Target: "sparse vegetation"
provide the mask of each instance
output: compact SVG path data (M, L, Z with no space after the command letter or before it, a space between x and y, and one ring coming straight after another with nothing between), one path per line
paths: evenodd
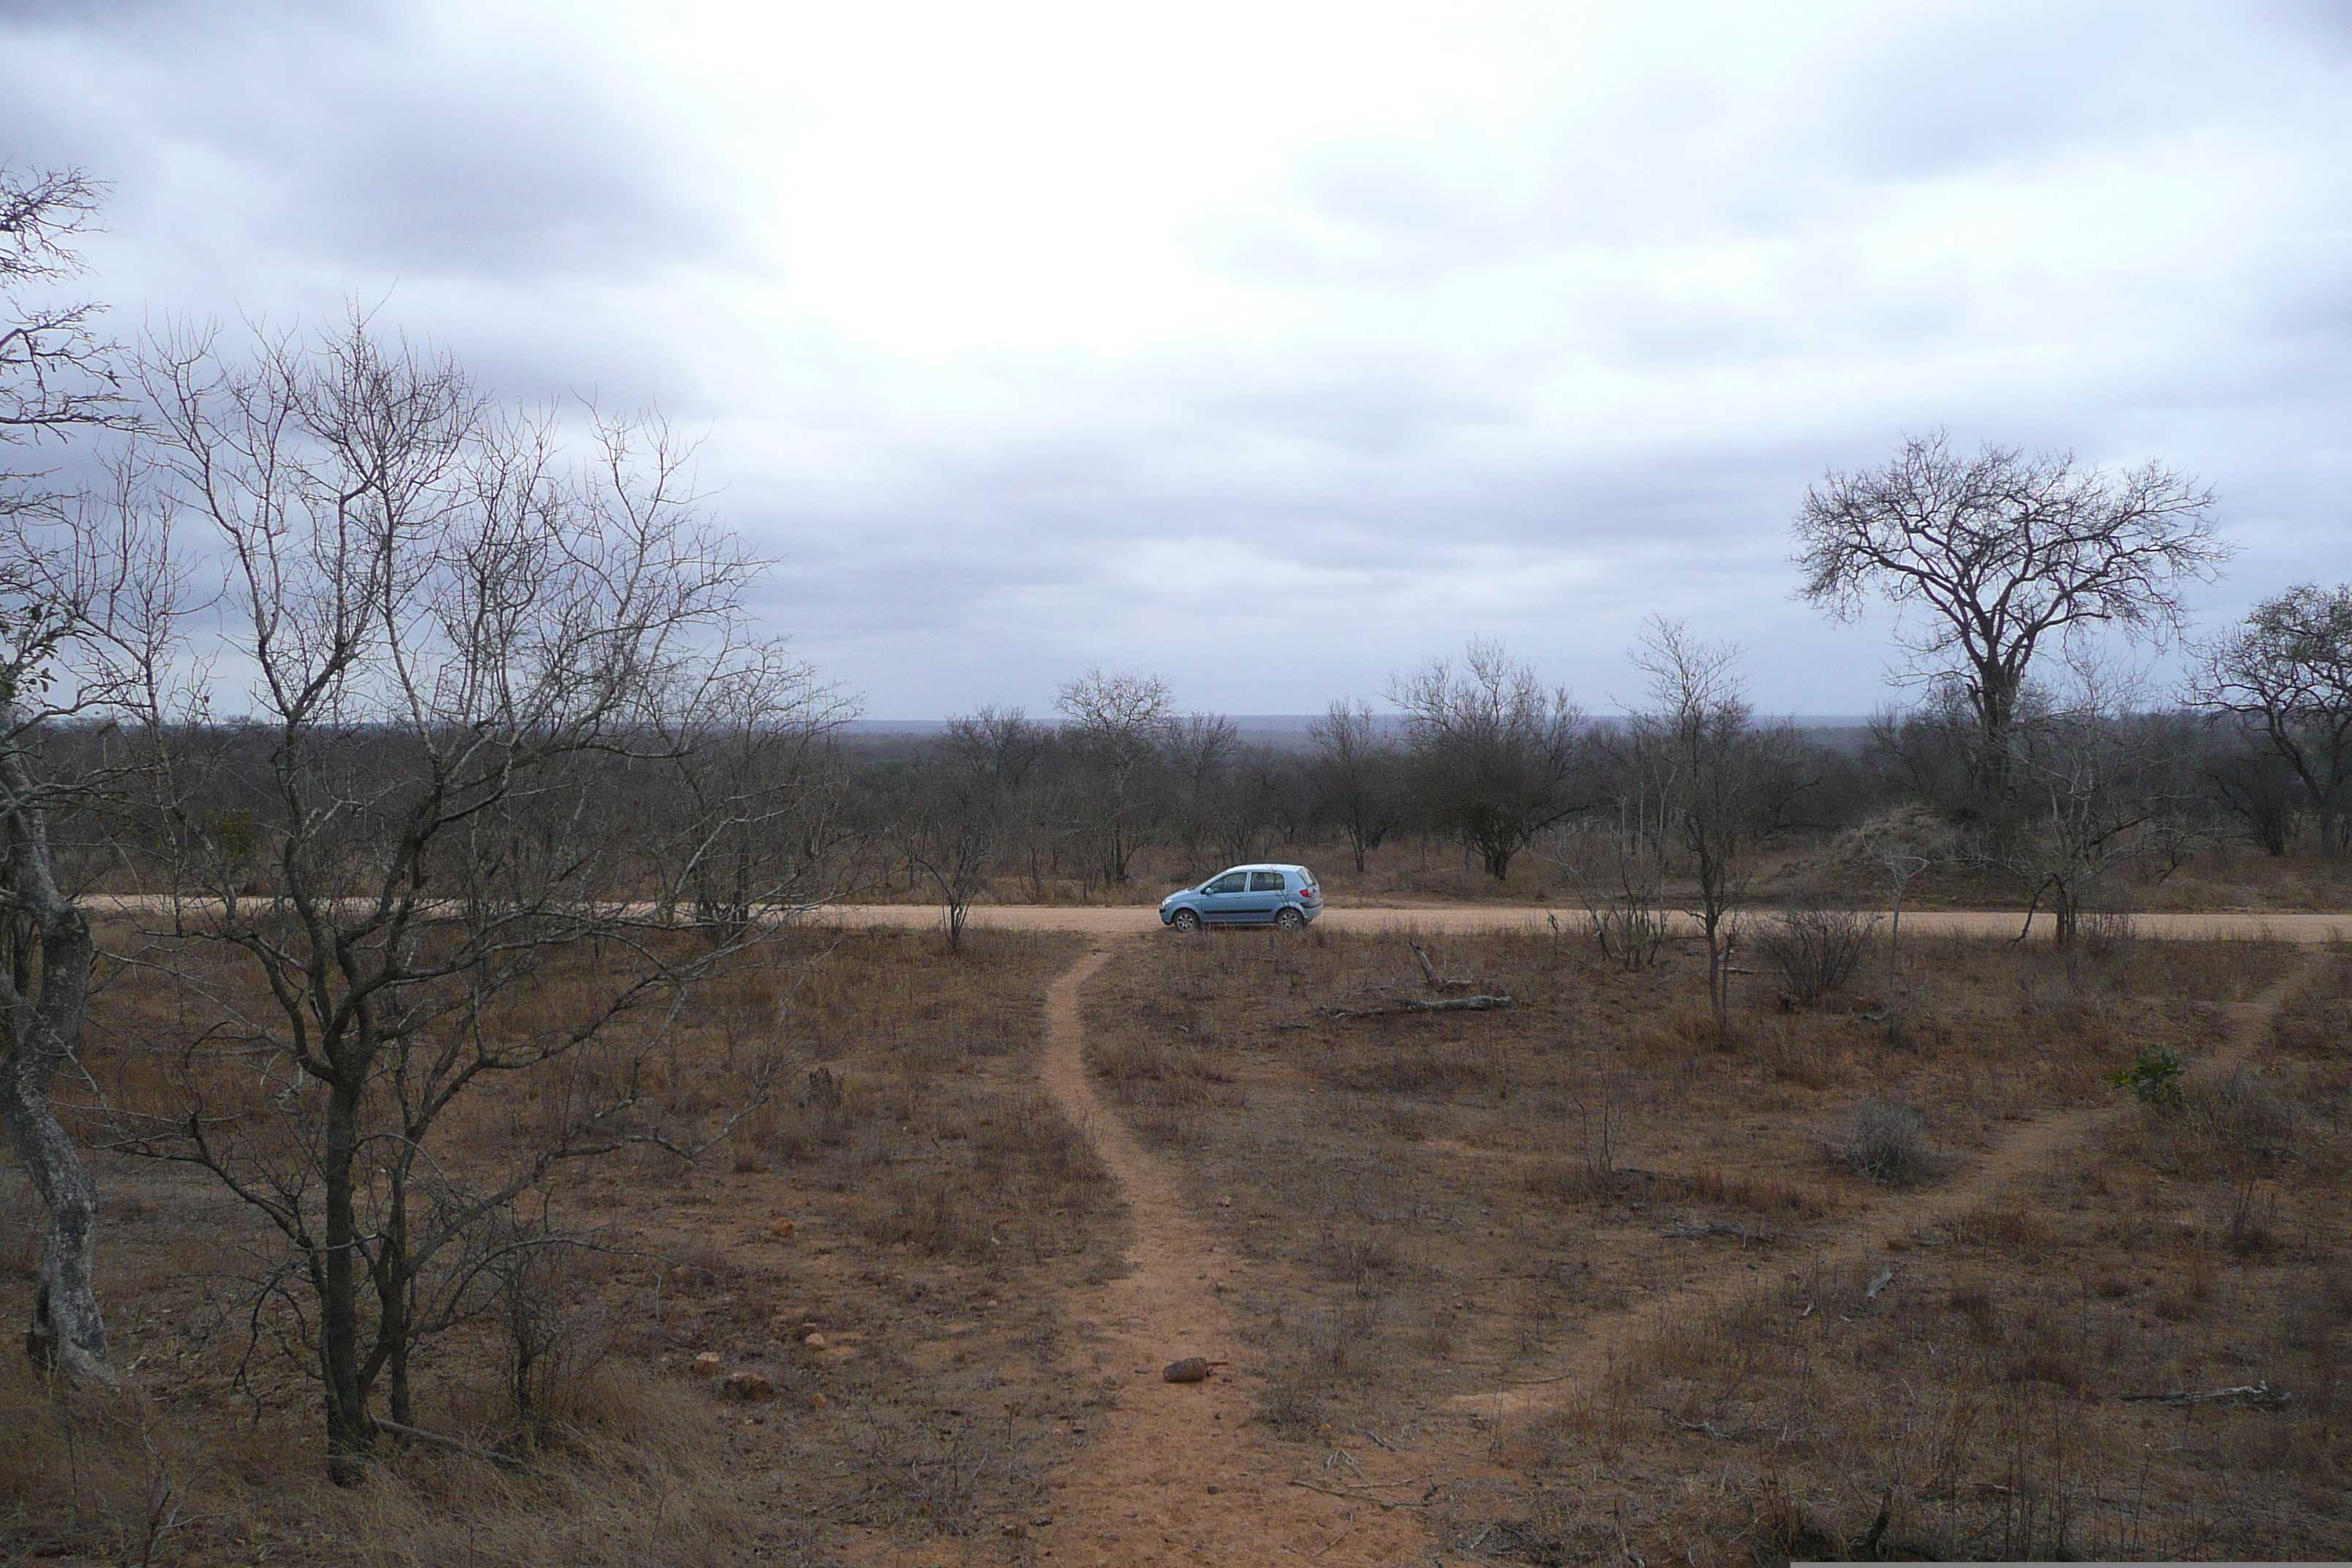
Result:
M2129 1065L2118 1070L2108 1079L2117 1087L2131 1090L2142 1102L2159 1110L2174 1110L2182 1103L2181 1078L2186 1065L2178 1054L2162 1047L2141 1052Z
M192 1172L102 1156L101 1287L136 1393L58 1403L21 1361L0 1368L0 1397L16 1436L0 1479L11 1543L23 1550L160 1563L215 1563L233 1550L325 1563L438 1565L469 1557L518 1564L831 1561L835 1549L976 1531L1039 1504L1045 1472L1076 1453L1093 1389L1062 1366L1064 1292L1116 1267L1118 1213L1091 1146L1036 1089L1033 1051L1043 985L1074 951L1068 942L972 932L952 957L926 933L795 933L712 979L698 1016L651 1073L646 1090L690 1104L719 1090L705 1078L784 1004L796 1067L786 1088L699 1163L649 1145L611 1165L557 1170L522 1223L566 1244L507 1251L509 1277L434 1350L434 1377L417 1388L417 1426L447 1442L387 1441L354 1491L324 1485L300 1321L279 1296L253 1296L257 1224ZM102 991L87 1059L118 1095L159 1066L132 1046L151 1031L140 1011L170 999L147 971L115 968ZM452 1175L497 1152L557 1084L520 1082L457 1119ZM0 1257L0 1302L24 1309L38 1250ZM120 952L121 931L101 926L101 947Z
M1925 1121L1914 1107L1874 1099L1865 1099L1853 1112L1841 1138L1828 1146L1832 1161L1853 1173L1894 1188L1915 1186L1940 1173L1945 1164L1934 1149Z
M1799 1005L1811 1005L1845 989L1862 965L1879 921L1874 917L1843 908L1792 909L1759 927L1750 943L1779 980L1783 995Z
M1519 998L1509 1014L1331 1019L1322 1011L1398 983L1399 943L1317 931L1279 952L1251 942L1139 945L1118 956L1090 1001L1090 1029L1106 1061L1130 1041L1182 1038L1218 1082L1219 1105L1167 1150L1251 1279L1244 1300L1266 1430L1341 1453L1374 1483L1412 1477L1435 1541L1469 1559L1770 1562L1794 1556L2341 1555L2352 1521L2323 1478L2351 1459L2330 1413L2352 1318L2340 1281L2352 1247L2318 1159L2348 1110L2339 1091L2325 1128L2263 1047L2261 1070L2190 1080L2181 1115L2118 1110L2107 1081L2144 1051L2211 1053L2231 1009L2296 971L2297 954L2262 943L2126 943L2090 952L1928 938L1912 945L1913 1039L1896 1047L1864 1016L1875 996L1784 1013L1775 974L1741 989L1728 1049L1671 976L1534 937L1423 940L1440 967ZM2314 976L2282 1015L2273 1042L2334 1061L2344 979ZM2099 1132L2013 1174L1984 1174L2020 1127L2074 1115ZM2119 1394L2195 1395L2264 1381L2292 1397L2165 1405ZM1120 1090L1140 1118L1159 1079L1135 1077Z

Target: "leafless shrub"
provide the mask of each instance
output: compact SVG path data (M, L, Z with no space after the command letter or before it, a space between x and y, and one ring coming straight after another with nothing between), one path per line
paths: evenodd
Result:
M2158 1163L2172 1174L2242 1181L2257 1173L2273 1173L2294 1156L2298 1130L2295 1110L2253 1072L2242 1067L2220 1081L2189 1082L2181 1091L2180 1112L2164 1121Z
M1935 1151L1921 1115L1912 1107L1866 1098L1854 1111L1843 1142L1828 1144L1827 1151L1832 1160L1853 1173L1889 1186L1912 1186L1941 1175L1946 1162Z
M883 1245L906 1245L923 1256L980 1259L997 1243L986 1214L973 1202L974 1195L961 1171L931 1163L899 1174L888 1184L889 1208L868 1218L861 1227L867 1238Z
M1312 1436L1326 1421L1325 1408L1313 1381L1294 1378L1278 1381L1270 1385L1257 1405L1255 1419L1271 1428L1277 1436L1298 1441Z
M1559 1116L1561 1131L1571 1151L1569 1157L1542 1163L1530 1169L1526 1182L1528 1191L1558 1201L1573 1202L1610 1196L1619 1182L1614 1160L1623 1133L1626 1095L1622 1082L1598 1076L1571 1086L1571 1090L1546 1106Z
M552 1231L544 1226L503 1221L486 1227L480 1277L490 1288L507 1393L516 1419L529 1435L572 1417L581 1390L592 1378L611 1348L610 1326L604 1316L582 1300L572 1284L585 1239Z
M1404 1267L1404 1261L1389 1237L1377 1234L1327 1237L1324 1251L1324 1265L1335 1278L1350 1283L1360 1297L1375 1298L1384 1293L1377 1277L1393 1274Z
M2086 951L2094 954L2107 954L2127 950L2137 940L2138 927L2135 917L2127 909L2095 908L2084 910L2079 918L2078 935Z
M1630 971L1653 967L1670 935L1670 919L1664 903L1663 867L1642 834L1622 823L1582 822L1553 830L1549 850L1538 853L1567 872L1584 907L1586 929L1603 959Z
M2292 1107L2265 1084L2259 1075L2242 1066L2216 1086L2192 1089L2188 1095L2191 1115L2212 1135L2262 1159L2275 1158L2292 1147L2296 1123Z
M1759 928L1752 940L1755 950L1778 978L1783 994L1796 1005L1810 1005L1846 986L1864 961L1879 922L1876 917L1843 908L1790 909Z
M959 1537L973 1534L981 1525L983 1497L1006 1482L1020 1465L1011 1430L974 1424L919 1424L892 1415L877 1415L860 1446L866 1485L842 1510L846 1521L870 1527L917 1527L929 1532Z
M2268 1184L2249 1177L2234 1184L2231 1192L2225 1230L2226 1242L2232 1252L2241 1257L2254 1257L2269 1250L2274 1240L2273 1227L2276 1215L2276 1202Z

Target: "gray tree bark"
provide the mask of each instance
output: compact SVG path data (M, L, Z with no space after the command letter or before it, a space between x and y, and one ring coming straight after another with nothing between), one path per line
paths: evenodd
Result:
M45 818L21 752L0 751L0 846L5 846L5 884L0 884L0 906L7 919L8 960L0 984L0 1124L47 1210L48 1223L32 1319L26 1338L27 1352L69 1377L114 1384L93 1279L97 1191L79 1151L55 1114L50 1092L57 1070L79 1047L88 1000L94 946L85 916L58 889L52 870Z

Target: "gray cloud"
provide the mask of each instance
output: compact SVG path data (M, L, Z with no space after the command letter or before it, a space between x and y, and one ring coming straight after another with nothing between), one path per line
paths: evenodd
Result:
M226 245L278 270L308 262L376 279L458 275L479 280L627 276L722 245L729 222L689 147L614 73L592 66L561 38L514 37L491 54L475 53L391 5L150 5L42 9L0 20L11 46L67 63L0 121L12 137L47 128L49 145L112 178L123 198L117 226L144 220L194 231L227 219Z
M764 223L796 218L792 188L751 190L742 156L662 81L589 32L384 0L338 5L110 3L0 9L16 89L0 104L0 151L19 162L84 163L117 187L92 285L125 310L317 317L358 299L394 324L453 343L490 385L525 397L578 390L710 426L703 469L721 513L785 558L764 602L811 653L889 712L931 715L991 700L1045 703L1056 679L1088 663L1166 668L1190 700L1250 711L1310 709L1483 633L1499 635L1598 701L1634 685L1620 657L1643 614L1686 615L1754 649L1758 696L1781 709L1859 710L1883 696L1883 625L1832 628L1790 600L1784 530L1806 484L1826 468L1881 461L1906 428L2074 448L2098 461L2164 456L2215 482L2244 552L2235 577L2200 601L2218 616L2288 580L2352 576L2345 346L2352 331L2352 240L2337 220L2352 193L2352 26L2332 5L1937 5L1848 19L1793 11L1756 62L1699 24L1532 102L1528 114L1422 130L1339 130L1285 147L1263 200L1236 201L1186 231L1195 266L1245 303L1189 340L938 353L883 349L807 310ZM961 263L952 229L927 237L942 279ZM984 239L996 218L980 205L955 219Z

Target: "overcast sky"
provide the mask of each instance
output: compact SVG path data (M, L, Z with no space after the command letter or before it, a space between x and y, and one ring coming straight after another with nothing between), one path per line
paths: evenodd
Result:
M1777 711L1862 712L1889 697L1887 623L1837 628L1791 597L1788 522L1822 471L1883 462L1906 430L2064 448L2105 465L2161 458L2217 487L2235 568L2196 603L2210 624L2293 581L2352 578L2352 7L2332 3L1708 5L905 4L0 3L0 154L19 166L78 163L113 187L90 284L126 330L173 312L316 321L354 301L454 349L496 390L658 406L705 440L699 475L723 518L782 558L762 608L878 717L933 717L992 702L1049 709L1056 684L1088 665L1165 672L1187 705L1238 712L1303 712L1486 635L1603 710L1638 693L1622 650L1653 611L1747 646L1755 696Z

